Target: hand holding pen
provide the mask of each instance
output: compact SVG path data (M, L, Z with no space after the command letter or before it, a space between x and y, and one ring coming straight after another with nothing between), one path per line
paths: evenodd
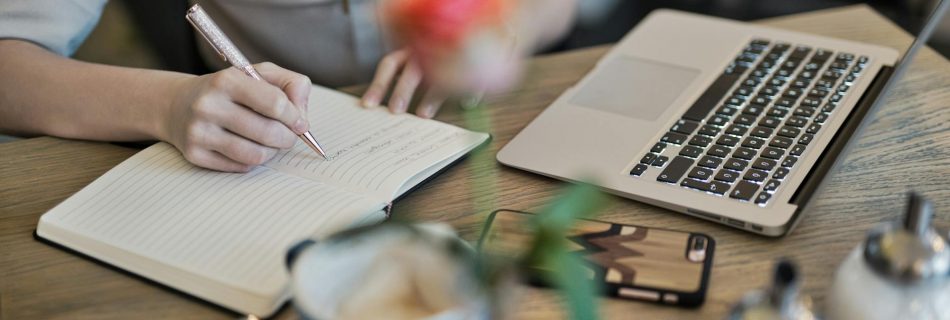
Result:
M206 75L177 80L172 88L175 98L171 99L166 112L166 120L159 123L160 139L169 142L179 149L189 161L199 166L216 170L234 172L245 172L271 159L279 150L293 147L299 135L305 134L310 128L305 116L311 87L310 78L269 63L260 63L252 66L264 81L258 81L236 68L230 68ZM166 78L178 78L170 73Z

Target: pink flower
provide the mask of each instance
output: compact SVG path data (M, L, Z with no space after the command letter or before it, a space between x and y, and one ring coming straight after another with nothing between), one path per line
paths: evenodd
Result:
M520 55L515 49L515 35L510 28L513 8L512 1L498 0L390 0L384 4L384 19L401 41L413 51L414 57L422 68L428 81L447 91L458 94L472 94L486 91L493 92L504 90L514 85L520 73Z

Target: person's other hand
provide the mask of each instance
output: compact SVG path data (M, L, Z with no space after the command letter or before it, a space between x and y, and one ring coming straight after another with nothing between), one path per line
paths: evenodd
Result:
M379 63L373 80L362 99L362 105L369 107L379 105L392 86L392 92L388 102L389 110L394 113L400 113L407 112L414 95L424 81L422 70L417 62L413 60L410 49L400 49L384 56ZM438 93L436 89L430 88L423 96L415 110L416 115L425 118L430 118L434 116L445 100L445 96Z
M282 68L272 63L265 62L254 66L267 82L256 80L233 67L210 74L189 78L179 83L177 90L178 94L164 115L161 139L174 145L193 164L210 169L232 172L246 172L274 157L279 149L292 148L297 140L297 135L309 130L309 124L305 117L311 83L308 77Z

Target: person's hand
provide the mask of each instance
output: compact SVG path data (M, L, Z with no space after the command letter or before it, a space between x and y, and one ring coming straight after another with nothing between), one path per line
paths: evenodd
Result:
M272 158L278 150L294 147L298 135L310 129L305 116L311 83L308 77L282 68L272 63L261 63L254 66L267 82L255 80L236 68L230 68L210 74L189 78L179 83L176 90L178 94L164 116L159 138L172 144L193 164L210 169L232 172L246 172Z
M414 95L424 81L422 69L414 59L409 49L400 49L384 56L379 63L373 81L361 100L364 106L370 107L379 105L392 86L392 92L388 102L389 110L394 113L400 113L407 112ZM433 117L446 99L444 95L440 94L437 89L430 87L424 95L415 109L416 115L425 118Z

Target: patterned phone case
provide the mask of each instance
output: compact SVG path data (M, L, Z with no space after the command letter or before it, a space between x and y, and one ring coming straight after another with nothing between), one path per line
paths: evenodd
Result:
M581 253L588 263L591 279L602 282L607 295L681 306L698 306L703 303L712 262L715 243L711 237L702 234L643 227L590 220L580 220L570 232L568 239L573 249ZM514 255L522 252L528 245L529 236L527 222L533 215L529 213L507 210L498 210L491 214L479 242L479 249L496 254ZM531 280L532 284L544 285L536 274Z

